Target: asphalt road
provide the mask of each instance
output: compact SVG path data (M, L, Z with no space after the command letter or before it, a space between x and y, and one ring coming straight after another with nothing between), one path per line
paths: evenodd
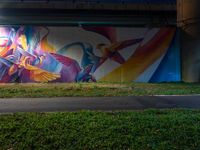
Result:
M53 98L18 98L4 99L0 99L0 113L26 112L42 112L63 111L67 111L90 110L109 111L120 110L135 110L139 109L158 108L160 109L165 108L189 108L200 109L200 96L144 96L138 97L134 96L132 97L75 97Z

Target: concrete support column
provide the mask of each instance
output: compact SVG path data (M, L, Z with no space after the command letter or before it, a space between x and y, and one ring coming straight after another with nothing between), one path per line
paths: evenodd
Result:
M181 43L182 63L182 77L183 81L188 82L200 82L200 7L199 9L200 4L200 0L177 0L177 14L178 26L180 30L181 39Z

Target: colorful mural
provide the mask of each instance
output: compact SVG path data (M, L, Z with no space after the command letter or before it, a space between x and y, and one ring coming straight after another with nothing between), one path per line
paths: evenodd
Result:
M0 82L3 83L15 82L19 83L34 82L94 82L98 81L119 82L157 82L180 81L180 55L178 42L179 38L176 28L171 27L159 28L128 28L106 27L51 27L29 26L2 26L0 29Z

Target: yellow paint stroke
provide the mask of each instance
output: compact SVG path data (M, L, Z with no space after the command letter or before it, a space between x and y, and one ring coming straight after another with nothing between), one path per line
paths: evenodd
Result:
M19 38L21 45L24 50L27 50L27 39L25 35L21 35Z
M173 28L162 28L148 43L143 46L138 48L132 56L123 64L119 67L115 69L108 74L102 78L101 77L100 81L119 82L129 82L134 80L143 72L154 62L164 54L164 53L168 48L173 38L175 31L175 29Z
M42 38L40 46L43 51L48 52L55 52L55 48L50 44L49 44L48 40L47 36L48 38L48 33Z

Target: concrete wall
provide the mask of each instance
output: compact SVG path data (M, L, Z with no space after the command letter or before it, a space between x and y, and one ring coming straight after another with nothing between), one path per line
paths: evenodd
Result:
M200 1L198 0L178 0L177 6L178 14L177 18L178 22L178 25L180 29L181 35L181 43L182 63L182 80L186 82L200 82L200 11L199 7L200 5Z
M84 27L28 26L1 26L0 31L0 81L5 83L10 82L83 82L94 81L121 82L165 82L180 81L180 64L179 41L179 35L175 27L151 28L104 27Z

